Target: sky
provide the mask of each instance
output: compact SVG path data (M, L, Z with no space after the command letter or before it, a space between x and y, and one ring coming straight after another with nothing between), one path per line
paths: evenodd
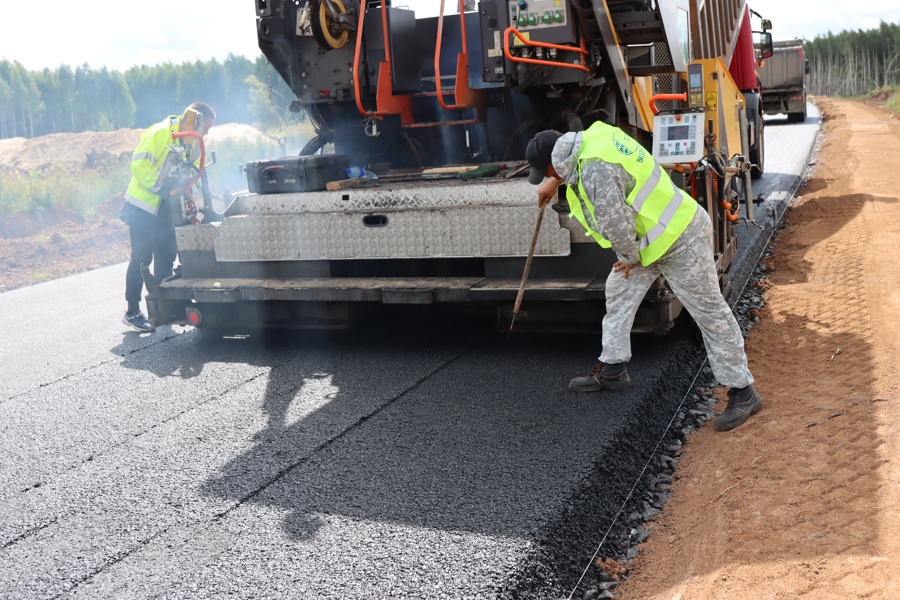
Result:
M23 64L28 70L54 69L63 64L75 66L87 63L94 68L103 67L123 71L134 65L216 59L223 60L229 53L251 57L259 56L255 27L255 3L250 0L155 0L151 3L130 1L113 3L88 0L43 0L39 3L4 0L0 9L0 57ZM837 33L845 29L867 29L877 27L880 20L900 24L900 0L750 0L751 7L773 23L773 36L776 40L803 37L810 39L830 31ZM411 7L418 16L436 16L440 0L394 0L393 5ZM446 0L447 13L455 4L454 0Z
M836 34L843 30L870 29L878 27L881 21L898 24L900 20L900 0L747 0L750 7L765 18L771 20L773 24L772 34L775 40L802 38L812 40L818 35L824 36L830 31ZM758 26L758 20L754 19L753 24Z

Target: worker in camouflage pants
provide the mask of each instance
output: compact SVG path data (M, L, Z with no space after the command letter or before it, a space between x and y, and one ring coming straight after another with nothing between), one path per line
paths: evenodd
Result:
M598 364L588 376L574 378L568 387L575 392L624 389L632 385L625 365L631 358L630 333L637 310L650 286L661 273L700 328L715 377L730 389L728 406L715 423L716 430L730 430L744 423L762 404L747 363L742 334L734 316L720 292L712 248L712 226L709 215L686 193L678 189L645 149L619 129L599 122L584 132L561 134L550 130L538 133L528 146L526 156L531 166L530 183L537 185L540 206L555 200L559 186L566 183L570 213L601 246L613 248L618 258L606 281L606 312L602 328L603 349Z

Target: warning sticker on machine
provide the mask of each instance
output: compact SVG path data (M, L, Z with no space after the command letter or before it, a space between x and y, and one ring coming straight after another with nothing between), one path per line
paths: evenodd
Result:
M706 107L705 107L707 111L717 111L717 95L714 91L706 94Z

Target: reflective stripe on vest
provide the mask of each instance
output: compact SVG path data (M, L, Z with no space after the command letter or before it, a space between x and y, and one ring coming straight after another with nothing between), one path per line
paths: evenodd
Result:
M148 152L143 152L141 153L135 153L132 158L132 162L142 160L150 160L151 165L155 165L157 161L155 156Z
M635 180L634 188L625 200L635 213L635 224L640 252L641 263L646 266L658 260L682 233L696 212L698 205L690 196L676 187L669 177L639 144L617 128L598 122L582 134L582 144L578 159L579 168L577 189L570 185L567 194L572 217L576 218L587 230L586 235L594 238L601 246L609 248L612 244L602 235L595 213L595 209L586 192L581 177L581 172L584 162L598 159L608 163L621 165Z
M179 131L180 117L172 116L155 124L142 133L139 144L132 156L131 167L132 177L125 195L125 201L153 215L157 213L162 199L154 190L166 157L169 152L169 148L175 141L172 135Z

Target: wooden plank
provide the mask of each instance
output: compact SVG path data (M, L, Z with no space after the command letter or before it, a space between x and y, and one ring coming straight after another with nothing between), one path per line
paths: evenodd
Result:
M361 177L357 178L328 182L326 184L326 190L332 191L344 189L352 187L363 183L364 179Z
M478 165L460 165L456 166L450 166L430 168L422 171L422 175L435 174L443 174L452 173L459 174L468 172L478 168Z

